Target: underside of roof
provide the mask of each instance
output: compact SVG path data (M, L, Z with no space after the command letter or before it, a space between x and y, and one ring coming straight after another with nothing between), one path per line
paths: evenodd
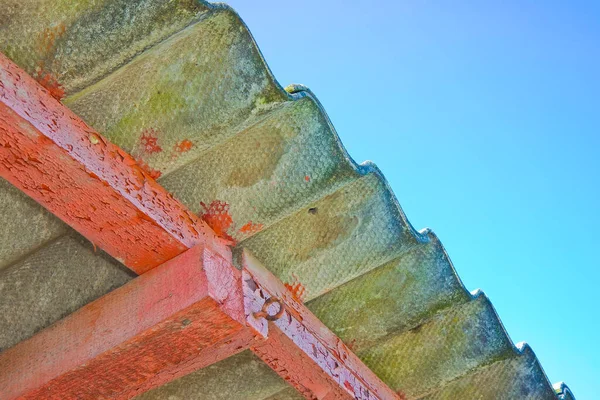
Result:
M430 230L416 231L408 221L381 172L371 162L358 165L347 154L320 103L308 89L296 84L283 89L272 75L245 24L230 7L189 0L98 0L8 0L0 10L0 49L90 125L133 156L169 191L191 210L201 215L217 234L230 240L238 257L242 248L248 249L277 276L388 385L406 399L573 399L565 384L552 388L531 348L512 343L488 298L481 292L469 293L463 286L438 238ZM0 180L0 208L4 222L0 232L0 350L11 347L95 299L135 278L133 274L7 182ZM294 399L300 396L248 350L139 396L143 399Z

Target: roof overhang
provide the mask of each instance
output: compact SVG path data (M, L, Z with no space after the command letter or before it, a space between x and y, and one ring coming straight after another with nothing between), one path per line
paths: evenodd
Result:
M96 398L101 395L117 398L128 398L249 348L307 398L330 399L393 399L399 397L380 380L277 279L249 254L245 254L241 273L233 264L227 243L157 183L124 151L97 133L4 55L0 55L0 174L50 211L141 276L124 286L93 302L31 338L0 354L2 398Z

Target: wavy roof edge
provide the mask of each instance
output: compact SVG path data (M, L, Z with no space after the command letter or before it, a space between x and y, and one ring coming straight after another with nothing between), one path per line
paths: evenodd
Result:
M356 171L362 175L373 173L382 181L397 207L402 220L410 229L414 237L418 242L425 243L431 240L429 235L437 236L429 227L419 230L415 229L406 216L396 196L384 174L374 162L368 160L362 163L356 162L349 153L340 138L324 107L311 89L302 84L290 84L285 87L281 85L274 75L254 37L250 29L234 8L224 3L212 3L201 0L199 1L211 10L222 10L232 13L249 34L253 44L270 79L282 93L287 94L290 100L298 100L307 96L315 102L330 128L339 147L343 153L346 160ZM463 283L442 243L444 257L448 260L454 274L464 290L472 300L482 297L489 301L507 339L512 345L514 352L519 355L529 351L533 354L544 375L547 385L553 389L560 400L570 400L575 398L568 386L562 381L552 384L539 360L530 345L524 341L514 343L489 297L480 289L469 291Z
M258 54L269 79L286 98L293 101L308 98L316 104L319 112L323 116L331 131L334 139L342 153L345 160L355 171L361 175L373 174L382 182L388 195L396 206L401 223L406 225L417 242L422 243L427 243L433 240L438 240L436 235L430 229L416 230L405 215L399 202L381 170L373 163L369 161L359 164L352 158L341 141L337 132L330 120L324 108L312 91L305 86L296 84L290 85L285 88L278 82L267 63L250 30L238 13L231 6L221 3L211 3L201 0L195 0L209 10L222 11L232 14L239 23L248 33L254 47ZM522 354L530 351L535 355L532 349L525 342L514 344L499 317L495 309L484 292L478 289L472 292L467 290L457 273L445 249L441 245L444 257L448 260L453 274L471 300L483 298L489 302L499 322L503 332L516 354ZM575 399L566 383L560 382L552 386L538 360L535 356L538 364L544 375L548 388L554 387L553 392L557 394L559 399ZM78 92L69 94L75 96ZM93 81L90 86L94 85Z
M576 398L575 397L572 392L568 386L568 385L561 381L554 384L553 383L553 387L560 400L573 400Z

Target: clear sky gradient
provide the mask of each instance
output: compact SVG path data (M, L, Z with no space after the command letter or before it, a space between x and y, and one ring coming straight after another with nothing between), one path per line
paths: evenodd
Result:
M527 341L539 357L551 382L565 380L579 400L600 399L600 266L597 235L600 217L600 2L559 1L339 1L228 0L249 26L280 84L301 83L311 88L323 104L349 152L356 161L373 160L385 174L412 224L418 229L429 226L438 234L468 289L482 288L490 297L514 342Z

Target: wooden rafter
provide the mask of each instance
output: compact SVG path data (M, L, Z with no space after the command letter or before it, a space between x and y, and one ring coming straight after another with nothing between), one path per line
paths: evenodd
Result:
M230 249L202 220L188 210L142 170L128 154L105 139L59 102L15 64L0 53L0 175L25 192L53 213L141 276L122 287L93 302L29 339L0 354L0 399L129 398L248 348L309 399L398 399L397 395L381 381L278 280L249 255L245 254L243 272L233 267Z
M175 199L140 167L131 156L96 132L71 111L51 96L48 91L0 52L0 175L27 194L101 248L138 274L148 271L197 244L205 244L227 257L229 252L222 239L218 238L206 223Z
M0 354L0 399L127 399L198 369L228 357L248 347L255 334L245 326L239 272L220 256L201 246L197 246L82 308L31 338Z

